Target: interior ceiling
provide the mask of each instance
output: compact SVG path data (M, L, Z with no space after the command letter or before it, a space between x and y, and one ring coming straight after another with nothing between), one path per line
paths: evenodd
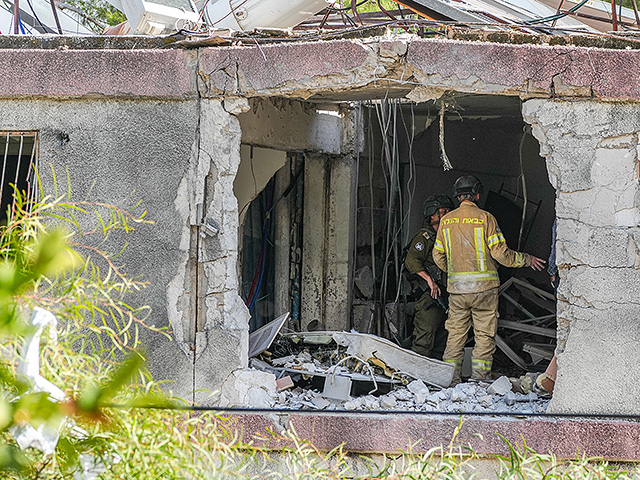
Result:
M509 117L509 116L521 118L521 102L520 98L515 96L495 95L455 94L446 96L445 101L448 106L447 111L447 115L462 117L492 116ZM339 103L358 101L376 101L375 99L357 94L363 92L357 92L349 96L340 94L340 98L332 97L329 99L325 97L321 98L314 97L312 100L322 103L334 102ZM440 110L440 100L435 100L422 103L414 104L414 110L416 114L431 115ZM397 95L395 98L402 98L403 95ZM386 98L393 98L395 97L389 96ZM407 101L407 106L411 103ZM350 92L341 92L345 94Z

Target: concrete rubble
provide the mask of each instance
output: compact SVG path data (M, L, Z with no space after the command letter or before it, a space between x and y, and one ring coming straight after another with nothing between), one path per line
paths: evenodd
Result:
M319 392L309 389L296 388L282 391L277 394L272 407L296 410L328 410L409 411L422 412L471 413L475 412L525 414L545 413L550 397L543 397L534 392L525 394L509 391L505 395L491 394L485 386L471 382L458 384L454 387L431 391L426 386L413 393L411 385L398 387L390 392L381 396L367 395L352 397L344 401L337 401L324 398Z
M538 374L530 373L516 379L503 376L491 383L462 383L452 387L446 387L430 384L405 372L395 372L394 355L388 355L383 363L375 351L367 361L355 356L350 343L344 341L344 333L323 334L309 336L310 343L299 337L281 336L270 349L250 362L254 374L264 379L265 373L269 372L277 378L275 391L271 388L272 399L261 398L260 406L296 410L402 411L445 413L489 413L534 414L545 413L551 397L536 381Z

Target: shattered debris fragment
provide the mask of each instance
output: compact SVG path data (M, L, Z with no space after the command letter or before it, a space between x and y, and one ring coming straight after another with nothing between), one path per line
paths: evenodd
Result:
M512 384L508 377L505 376L501 376L490 385L488 389L488 392L494 395L498 395L502 396L507 394L507 393L512 391Z

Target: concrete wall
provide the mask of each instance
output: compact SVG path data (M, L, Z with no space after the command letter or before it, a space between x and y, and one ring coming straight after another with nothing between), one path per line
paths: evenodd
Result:
M149 287L136 296L134 305L148 305L153 309L148 323L163 327L173 319L176 342L143 329L142 340L151 355L151 368L156 378L176 380L171 388L181 395L192 390L192 360L182 351L188 339L176 307L172 316L167 313L171 303L178 300L167 287L176 271L184 269L188 259L188 238L185 245L179 241L187 226L188 198L179 198L180 187L188 175L198 133L195 101L152 101L142 102L105 100L83 101L23 100L19 101L1 100L0 105L0 124L3 129L36 130L40 132L39 165L46 192L53 194L52 167L55 171L61 192L68 188L65 174L69 174L72 199L112 203L122 208L130 207L141 201L154 225L138 225L135 233L126 237L112 235L104 250L118 252L126 240L131 243L117 262L131 276L142 276L149 281ZM178 124L171 119L175 114L185 119ZM62 133L68 135L68 142L61 144ZM189 318L188 302L183 315ZM81 249L82 254L89 255L90 251Z
M40 134L39 167L46 193L54 193L52 168L56 175L59 190L66 191L68 171L72 199L111 203L121 208L132 208L139 200L154 224L135 225L136 232L126 237L114 234L102 248L116 254L127 241L128 246L117 262L130 277L141 277L149 282L149 287L129 299L135 305L149 305L152 310L147 322L158 327L170 327L172 338L141 329L141 341L149 354L150 368L156 380L169 380L167 387L176 394L190 399L194 388L220 385L232 370L246 365L247 315L242 302L238 301L235 268L237 249L237 205L231 189L239 159L240 133L236 119L223 109L220 102L192 100L174 101L142 100L0 100L0 128L10 130L37 130ZM196 246L198 213L217 221L222 230L218 236L204 238ZM194 375L194 360L201 374ZM69 136L66 143L61 142L61 135ZM80 249L87 256L92 252Z
M640 103L599 103L591 101L554 101L532 100L525 103L523 109L525 119L532 124L534 134L541 144L541 154L547 158L550 180L557 190L557 261L561 278L558 307L558 380L550 408L554 412L581 412L637 414L640 387L636 379L637 366L640 362L640 352L636 347L640 339L640 259L639 252L640 196L638 170L640 123Z

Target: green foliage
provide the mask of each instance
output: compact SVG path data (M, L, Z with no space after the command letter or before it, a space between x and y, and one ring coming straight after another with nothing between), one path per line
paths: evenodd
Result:
M380 6L377 0L370 0L365 3L356 7L358 12L369 12L380 11ZM392 0L381 0L380 3L385 10L396 10L403 7L394 1ZM348 0L342 2L344 8L350 7L352 1ZM351 12L350 8L347 12ZM360 4L361 0L357 2Z
M126 16L120 11L104 0L67 0L59 4L60 8L68 10L79 16L83 25L98 34L102 34L106 27L120 24L126 20Z
M128 293L144 287L144 283L127 277L114 262L118 255L106 251L104 242L113 232L133 230L132 225L145 222L143 211L139 216L106 204L71 201L69 192L56 198L44 197L42 201L32 202L17 191L16 200L7 213L8 220L0 226L0 333L3 362L0 366L0 438L0 472L11 472L21 478L32 478L48 472L68 473L77 468L80 453L93 451L102 452L108 447L104 436L79 434L76 425L103 428L107 423L99 408L122 397L123 388L142 370L141 354L133 353L121 366L115 359L115 352L137 346L138 327L144 327L144 309L133 308L124 301ZM23 339L33 331L24 321L35 306L47 308L62 322L61 342L45 345L41 352L41 375L64 389L68 400L61 403L34 389L27 377L20 377L16 371ZM10 431L28 424L35 428L45 424L53 431L61 429L62 435L53 458L33 451L22 452L17 447Z

